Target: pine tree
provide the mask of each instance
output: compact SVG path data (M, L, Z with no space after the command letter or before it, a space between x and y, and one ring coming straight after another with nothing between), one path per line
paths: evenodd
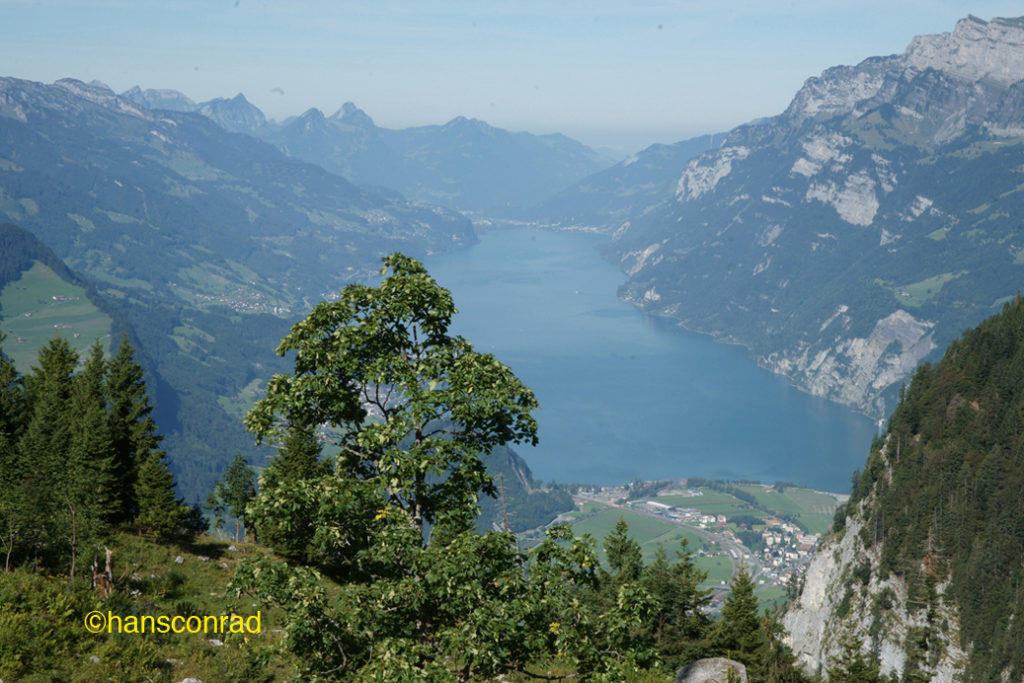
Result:
M744 567L732 579L729 593L721 611L721 618L712 631L711 636L711 647L717 654L738 660L750 667L756 665L759 661L758 653L764 647L765 637L758 614L759 603L754 593L754 584L752 578Z
M283 480L292 481L306 479L324 473L326 469L320 458L322 449L321 444L312 430L298 427L293 425L287 432L283 440L277 456L268 466L267 471L272 471Z
M16 446L26 418L23 381L11 360L3 354L2 346L6 336L0 332L0 551L5 571L9 569L14 552L19 524L18 520L20 504L18 498L19 488L15 472L17 455Z
M638 580L643 569L642 554L639 544L628 535L628 525L621 516L613 530L605 539L604 548L608 563L619 582Z
M166 540L176 535L188 519L189 509L174 493L174 481L166 462L164 452L160 450L151 450L145 457L138 470L135 486L135 494L138 501L138 513L135 519L135 524L141 533L153 536L161 540Z
M837 657L830 658L828 669L828 680L833 681L841 681L845 683L878 683L882 680L877 663L863 651L863 641L855 636L851 629L843 634L841 642L841 654Z
M663 659L674 665L700 658L702 654L701 641L705 638L710 622L704 610L711 602L712 591L699 587L707 577L707 573L696 566L686 538L682 538L677 562L670 563L663 546L658 547L653 562L645 568L642 579L645 586L652 596L657 598L659 606L650 625L656 645Z
M2 346L7 336L0 331L0 434L13 441L18 438L27 418L24 389L24 381L18 372L12 360L3 354Z
M57 514L70 550L71 577L74 578L78 559L81 553L104 536L117 509L116 477L114 473L114 449L108 426L103 393L103 379L105 368L102 346L98 342L93 345L83 371L73 378L70 408L65 418L68 423L70 439L61 471L55 481L57 493Z
M66 555L66 547L59 540L67 537L57 517L59 505L62 510L66 504L57 486L68 475L67 458L71 443L70 406L73 374L78 360L77 355L65 339L55 338L39 351L38 363L26 378L26 395L31 414L17 446L12 472L17 487L19 536L26 553L54 563Z
M148 396L141 366L134 359L134 348L125 336L121 341L113 358L108 364L105 380L105 386L110 428L115 450L115 469L118 474L119 508L116 517L117 521L128 522L138 513L140 501L135 496L137 476L142 464L152 452L158 449L162 438L158 433L152 414L153 408Z
M288 429L278 453L259 477L259 493L249 507L253 527L257 530L261 542L267 545L283 556L295 559L304 559L314 535L308 491L303 484L328 473L330 469L320 459L321 445L313 432L293 425ZM281 509L287 509L290 514L280 514Z

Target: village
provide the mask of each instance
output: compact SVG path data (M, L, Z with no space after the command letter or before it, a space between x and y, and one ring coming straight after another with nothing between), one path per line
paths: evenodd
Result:
M767 506L757 506L724 492L699 486L687 486L684 479L656 491L642 490L645 495L638 495L638 483L622 486L592 487L575 494L578 506L590 503L619 510L680 527L698 536L703 541L698 548L691 544L696 558L729 558L734 575L742 567L750 573L758 585L767 588L787 589L800 583L821 536L805 528L789 515L785 518ZM818 492L826 501L829 496L837 506L842 497ZM723 578L712 583L712 587L725 589L727 581ZM747 490L762 487L767 491L771 488L763 485L746 485Z

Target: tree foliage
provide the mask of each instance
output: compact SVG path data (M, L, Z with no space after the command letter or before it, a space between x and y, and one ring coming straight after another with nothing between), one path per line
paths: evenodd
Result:
M174 487L161 451L155 450L160 438L148 414L146 389L129 343L123 340L113 361L106 358L102 345L95 343L78 372L79 357L67 341L58 336L40 350L37 363L24 378L0 352L0 549L5 570L24 564L66 572L74 579L84 558L90 559L115 529L151 528L152 508L166 503L160 527L162 537L174 536L182 530L184 508L174 496ZM136 482L144 463L155 458L164 475L150 479L142 494L145 510L139 508ZM116 389L124 373L134 378L129 399ZM121 411L119 405L142 406L140 410Z
M707 575L697 568L685 542L672 563L663 551L649 568L623 520L604 542L611 571L600 568L592 539L574 538L568 525L551 527L539 545L523 552L511 532L475 532L479 495L495 495L495 486L480 458L511 441L536 442L533 395L506 366L447 331L455 310L450 294L436 284L418 262L396 254L385 259L384 280L376 287L349 285L336 302L322 303L284 339L277 352L294 355L295 373L275 376L245 422L257 436L278 442L280 452L263 473L259 492L245 510L266 541L290 561L263 560L244 565L235 577L234 587L285 610L285 645L301 663L307 680L488 680L513 674L549 679L557 671L585 679L618 680L702 656L708 649L710 591L700 588ZM338 454L322 457L317 439L334 445ZM325 589L324 573L336 582L337 589Z

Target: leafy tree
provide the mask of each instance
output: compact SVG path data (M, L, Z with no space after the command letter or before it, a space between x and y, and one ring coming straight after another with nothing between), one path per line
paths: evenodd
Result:
M396 254L385 259L388 276L377 288L349 285L337 302L321 304L283 340L278 353L295 353L295 374L274 376L263 398L245 420L260 438L275 438L312 424L340 449L329 472L282 482L275 497L261 495L249 509L259 527L277 518L313 530L307 558L339 579L340 590L329 595L318 583L314 569L262 560L244 567L236 577L236 587L286 607L286 646L304 663L306 676L323 680L448 680L487 679L551 662L584 674L621 676L652 664L657 656L644 629L656 602L638 581L624 582L608 605L599 610L584 609L584 593L596 587L598 566L591 541L573 539L567 527L557 527L528 555L520 552L511 533L473 534L478 495L496 492L479 455L509 441L535 442L534 395L504 365L446 330L455 311L449 292L437 286L418 262Z
M450 293L436 284L421 264L398 253L385 258L383 272L392 272L377 288L353 284L344 289L338 301L320 303L306 319L295 325L278 348L279 355L295 352L295 373L272 377L264 397L246 417L246 425L260 438L279 436L287 425L326 425L335 431L332 441L341 450L335 464L338 475L378 488L388 509L401 513L413 529L422 534L425 524L463 530L471 527L478 512L476 501L480 492L494 496L496 489L478 454L510 441L536 442L536 422L529 413L537 406L533 393L493 356L476 352L464 338L447 334L455 310Z
M247 518L246 508L256 495L256 476L248 461L242 454L238 453L221 478L215 485L207 502L207 506L220 516L226 513L235 518L235 540L240 541L240 521L244 523ZM249 530L252 522L244 524L244 530Z

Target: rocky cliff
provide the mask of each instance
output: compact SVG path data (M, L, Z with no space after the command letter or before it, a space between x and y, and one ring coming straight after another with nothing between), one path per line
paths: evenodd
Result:
M1024 483L1024 427L1020 419L1024 406L1024 301L1018 296L999 313L951 344L939 364L920 366L891 417L885 438L874 443L862 473L857 474L851 499L835 518L839 531L821 545L806 574L801 594L783 619L791 646L810 673L824 673L852 647L875 661L883 675L894 673L902 680L963 681L1021 680L1024 670L1024 626L1019 621L1023 608L1024 508L1019 495Z

